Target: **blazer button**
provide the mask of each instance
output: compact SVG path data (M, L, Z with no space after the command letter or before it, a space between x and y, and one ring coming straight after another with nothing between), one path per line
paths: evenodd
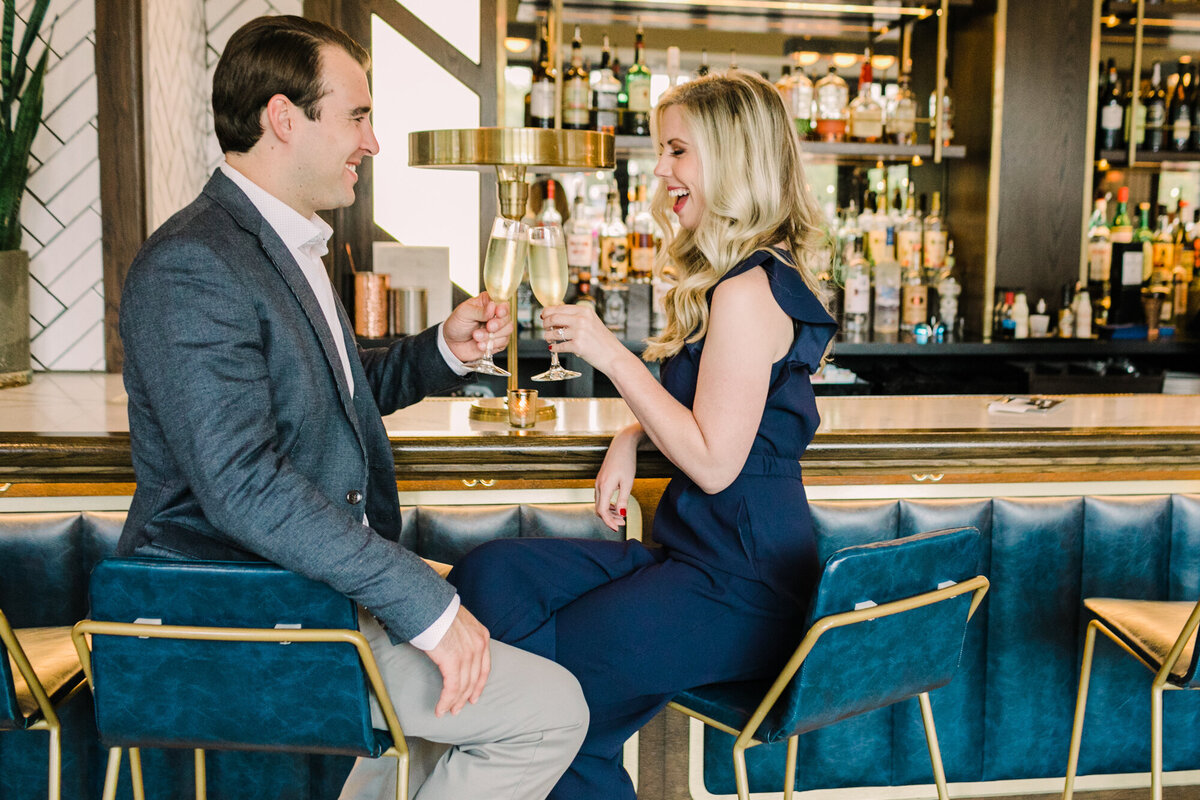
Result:
M352 490L347 493L346 498L347 502L352 505L357 505L362 501L363 495L359 490Z

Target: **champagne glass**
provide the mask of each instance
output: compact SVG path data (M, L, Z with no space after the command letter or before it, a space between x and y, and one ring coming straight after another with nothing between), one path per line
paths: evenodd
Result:
M524 273L527 244L527 226L518 221L497 216L493 224L486 252L483 277L486 290L495 302L511 301L516 292ZM473 371L485 374L507 377L510 373L494 363L491 350L492 335L489 331L485 356L464 364Z
M530 282L535 296L544 307L559 305L564 301L568 280L568 271L563 229L557 225L531 227L528 234L529 250ZM581 373L563 368L559 363L558 354L552 351L550 369L532 377L532 381L560 381L579 377ZM561 342L563 331L559 328L554 330Z

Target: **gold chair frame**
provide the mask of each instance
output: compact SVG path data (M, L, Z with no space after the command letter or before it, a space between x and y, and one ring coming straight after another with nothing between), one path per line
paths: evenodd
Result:
M89 684L95 688L87 636L104 635L161 639L281 643L346 643L354 646L385 719L393 744L379 756L397 758L397 800L408 800L409 753L404 736L370 646L361 632L347 629L312 629L308 630L155 625L85 620L74 625L72 637ZM103 796L103 800L115 800L123 747L110 748ZM129 747L129 751L134 800L145 800L139 748ZM195 749L195 800L206 800L205 749Z
M1063 796L1063 800L1071 800L1073 794L1097 631L1101 632L1155 674L1151 687L1151 786L1152 800L1162 800L1162 737L1163 689L1189 689L1172 684L1168 680L1190 638L1200 624L1200 602L1197 602L1178 637L1160 667L1149 661L1126 644L1111 628L1098 618L1091 619L1086 634Z
M49 737L48 800L61 800L61 769L62 759L61 724L55 708L67 704L87 683L79 680L57 704L52 703L4 613L0 610L0 637L26 683L37 705L41 718L29 725L24 731L48 731Z
M669 706L710 726L735 736L733 755L735 779L739 800L750 800L745 750L763 743L753 737L765 718L816 645L821 636L830 630L877 619L945 601L970 592L974 593L968 613L967 620L973 616L989 587L987 578L980 575L951 586L875 606L830 615L815 621L742 730L724 724L672 701ZM919 694L919 702L939 800L949 799L928 693ZM789 800L793 797L799 734L789 737L785 769L784 799Z

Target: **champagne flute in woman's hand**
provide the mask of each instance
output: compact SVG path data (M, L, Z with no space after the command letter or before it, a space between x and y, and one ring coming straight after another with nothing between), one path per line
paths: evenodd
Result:
M519 221L497 217L493 224L485 258L484 271L484 283L489 296L497 302L510 301L515 294L524 274L527 245L527 227ZM491 333L489 332L485 356L464 365L476 372L499 376L510 376L508 371L494 364L491 347Z
M528 234L529 247L530 281L534 294L544 308L562 304L568 283L568 271L563 230L557 225L531 227ZM565 380L579 377L581 373L563 368L559 363L558 354L552 351L550 369L531 378L535 381L554 381ZM563 331L559 328L554 330L561 342Z

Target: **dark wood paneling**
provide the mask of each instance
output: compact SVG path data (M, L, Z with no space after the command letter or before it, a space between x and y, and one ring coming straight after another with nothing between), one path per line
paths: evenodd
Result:
M1057 307L1061 285L1078 279L1089 75L1088 70L1093 4L1091 0L1009 0L1002 130L1002 148L996 286L1026 290L1031 308L1043 296L1052 309Z
M109 372L120 372L123 364L123 350L118 331L119 304L126 271L147 235L146 182L144 152L142 46L142 6L140 1L118 0L97 0L95 9L97 46L95 50L98 102L98 138L102 216L102 251L105 304L104 325L106 366Z

